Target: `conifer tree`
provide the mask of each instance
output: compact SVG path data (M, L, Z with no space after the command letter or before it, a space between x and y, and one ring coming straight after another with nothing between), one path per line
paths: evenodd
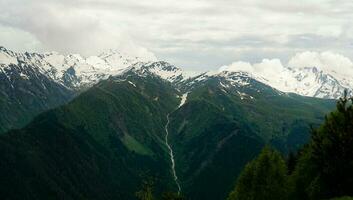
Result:
M346 195L353 195L353 108L351 99L344 96L337 104L337 110L326 117L325 122L320 128L314 130L312 136L312 160L318 171L317 174L317 178L320 182L318 185L318 191L312 191L318 193L318 197L323 198L328 198Z
M310 143L305 148L304 152L300 157L298 163L291 179L293 187L292 199L327 199L344 196L353 196L353 113L352 98L348 98L346 95L338 101L336 111L329 114L325 119L325 121L321 127L312 130L312 138Z
M245 168L239 177L236 186L234 190L229 196L228 200L274 200L279 199L283 200L287 199L288 188L287 185L287 170L285 162L280 153L268 147L265 147L257 158L249 163Z

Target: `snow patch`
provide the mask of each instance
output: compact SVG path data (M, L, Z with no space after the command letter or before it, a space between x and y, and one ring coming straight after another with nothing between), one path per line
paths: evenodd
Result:
M129 81L128 82L128 83L135 87L137 86L133 83L134 82Z
M179 108L185 104L187 99L188 93L186 93L181 96L181 101L178 107L179 107Z
M25 74L22 72L20 74L21 78L28 80L29 80L29 77Z
M4 52L0 52L0 64L7 65L14 64L18 64L17 58L15 57L13 57Z
M243 93L239 91L237 91L238 95L240 96L241 100L247 99L251 98L249 99L254 99L254 97L252 97L252 96L245 93Z

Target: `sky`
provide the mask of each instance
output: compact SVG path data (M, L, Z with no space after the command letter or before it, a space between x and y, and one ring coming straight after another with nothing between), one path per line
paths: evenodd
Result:
M311 54L321 57L327 55L336 55L340 58L353 60L353 0L347 0L199 0L66 0L0 0L0 45L15 51L27 51L34 52L55 51L66 54L71 53L78 53L86 56L98 54L108 49L115 49L139 56L155 56L160 60L164 60L190 71L216 70L221 66L230 66L235 63L243 62L252 65L267 60L277 60L287 65L291 65L290 61L297 56Z

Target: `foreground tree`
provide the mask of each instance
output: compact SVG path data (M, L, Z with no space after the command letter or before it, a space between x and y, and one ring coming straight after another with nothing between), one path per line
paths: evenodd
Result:
M228 200L274 200L279 199L283 200L287 199L288 190L287 183L287 170L285 162L280 153L268 147L265 147L257 158L248 164L240 175L235 188L233 192L229 196Z
M345 96L338 101L337 106L337 110L326 117L324 124L320 128L312 130L312 139L309 145L307 145L300 159L292 178L293 188L294 188L293 199L328 199L343 196L353 196L353 113L352 98L348 98Z

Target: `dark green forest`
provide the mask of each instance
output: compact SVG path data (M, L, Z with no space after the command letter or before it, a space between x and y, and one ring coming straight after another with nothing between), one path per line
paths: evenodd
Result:
M337 200L353 200L353 190L353 98L348 98L346 95L337 102L336 110L327 115L323 124L317 128L312 128L310 141L296 153L292 152L285 156L274 148L266 145L257 157L246 165L238 178L234 189L229 195L227 200L322 200L326 199ZM140 190L135 195L141 200L155 200L153 193L153 184L145 181ZM182 200L189 199L176 193L167 193L162 196L162 200Z
M350 192L352 161L352 99L343 98L338 102L336 110L325 118L325 114L334 109L334 101L281 93L254 80L248 85L235 88L223 88L219 79L211 79L190 89L185 104L179 107L180 97L185 91L154 76L141 77L129 72L121 77L113 77L98 84L79 95L67 104L45 112L39 115L23 128L12 130L0 136L0 199L68 199L171 200L178 200L273 199L328 199L353 195ZM180 195L176 190L176 185L171 172L170 156L165 144L166 128L170 131L169 139L175 155L176 169L182 189ZM248 99L239 95L239 91L249 94ZM170 121L167 127L167 115Z
M289 154L286 159L277 151L269 147L265 147L256 159L247 164L245 168L240 175L233 191L229 195L228 200L265 200L282 199L294 200L345 199L353 199L348 196L353 196L353 111L352 98L344 97L338 101L336 110L327 115L323 124L317 128L311 130L311 141L307 144L295 154Z

